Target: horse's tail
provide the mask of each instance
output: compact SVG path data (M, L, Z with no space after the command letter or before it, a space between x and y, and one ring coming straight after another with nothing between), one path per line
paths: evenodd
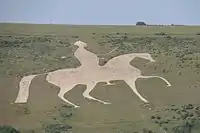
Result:
M28 99L29 95L29 88L32 81L35 77L39 75L44 75L42 74L38 74L36 75L32 75L24 76L21 80L19 84L19 89L17 97L15 101L15 103L26 103ZM44 74L46 74L45 72Z

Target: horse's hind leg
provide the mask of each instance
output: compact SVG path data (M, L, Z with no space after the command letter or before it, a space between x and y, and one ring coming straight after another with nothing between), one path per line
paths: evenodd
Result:
M75 107L76 108L80 107L75 104L71 102L64 97L65 93L66 93L72 89L74 87L68 89L68 90L61 88L60 87L60 91L58 95L63 101Z
M136 86L136 80L125 80L125 81L133 91L143 102L148 103L148 102L145 98L141 96L139 92L137 91Z
M105 102L103 101L98 99L91 96L90 93L94 88L96 84L97 83L89 83L88 85L87 83L87 88L86 89L83 93L83 96L88 99L97 101L104 104L109 104L111 103Z
M141 76L138 78L159 78L163 80L167 85L168 87L171 86L171 83L166 79L160 76Z

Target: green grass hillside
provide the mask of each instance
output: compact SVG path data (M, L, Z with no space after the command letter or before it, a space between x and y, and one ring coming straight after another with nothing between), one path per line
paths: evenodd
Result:
M65 131L75 133L150 133L161 133L165 132L170 133L197 133L200 129L200 26L105 26L66 25L6 24L0 23L0 125L10 125L23 133L59 133ZM69 106L58 98L58 94L59 88L45 81L45 75L39 76L33 80L30 89L30 96L27 104L14 104L18 91L18 85L21 78L26 75L41 73L47 72L63 68L72 68L80 66L80 63L73 54L77 47L72 44L78 40L88 43L88 50L94 53L100 57L104 57L100 64L101 65L116 56L128 53L146 52L151 54L156 61L155 63L150 63L146 60L138 58L131 61L131 65L141 70L143 75L156 75L164 77L169 80L172 86L167 88L165 84L162 80L154 78L150 79L138 79L136 84L139 92L152 103L146 105L135 95L124 81L115 81L117 85L111 86L103 86L104 83L99 83L92 92L94 96L101 99L110 101L112 105L105 105L92 101L83 98L82 93L85 89L85 85L78 85L67 94L68 98L82 107L75 109ZM117 47L117 50L110 54L105 54ZM65 55L67 58L60 58Z

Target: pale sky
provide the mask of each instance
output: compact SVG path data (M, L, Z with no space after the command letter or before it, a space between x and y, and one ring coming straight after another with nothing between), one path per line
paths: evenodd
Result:
M46 23L69 24L122 24L120 25L129 24L134 24L138 21L144 21L148 24L191 24L200 25L200 0L0 0L0 22L14 22L37 23Z

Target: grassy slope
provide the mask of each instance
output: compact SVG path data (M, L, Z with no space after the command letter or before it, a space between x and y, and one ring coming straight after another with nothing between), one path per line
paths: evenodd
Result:
M49 123L68 123L73 126L73 131L79 133L92 133L97 132L102 133L121 132L125 131L130 132L139 130L144 127L151 128L156 131L162 130L150 120L151 115L155 114L156 110L148 111L147 108L141 107L142 103L124 82L117 82L116 86L105 87L100 84L98 84L92 94L98 98L111 101L112 104L108 106L102 105L98 103L85 100L80 94L85 90L84 86L78 86L68 94L69 99L82 106L77 110L60 107L63 103L57 96L59 89L45 82L45 76L38 76L32 83L29 103L22 105L12 104L16 97L18 89L18 85L21 75L51 71L59 68L74 67L80 65L78 61L73 55L76 47L70 45L75 41L79 39L88 43L88 49L100 56L116 47L120 48L110 55L104 57L108 60L115 56L126 53L135 52L147 52L151 53L157 62L152 64L147 64L147 60L136 59L131 62L132 65L141 69L144 75L160 75L168 79L172 83L172 87L166 88L164 83L160 79L137 80L137 87L141 94L151 101L156 108L163 108L171 104L180 105L189 103L198 104L200 99L199 81L200 77L199 73L200 40L196 33L200 31L200 27L196 26L159 27L155 26L146 27L124 26L80 26L58 25L40 25L18 24L0 24L0 96L0 108L1 112L0 117L0 123L7 123L20 128L24 131L32 129L41 132L41 125ZM68 120L64 120L59 116L64 112L72 112L73 116ZM154 34L161 32L167 33L169 37ZM64 55L68 57L64 61L60 57ZM158 114L164 115L163 111Z

